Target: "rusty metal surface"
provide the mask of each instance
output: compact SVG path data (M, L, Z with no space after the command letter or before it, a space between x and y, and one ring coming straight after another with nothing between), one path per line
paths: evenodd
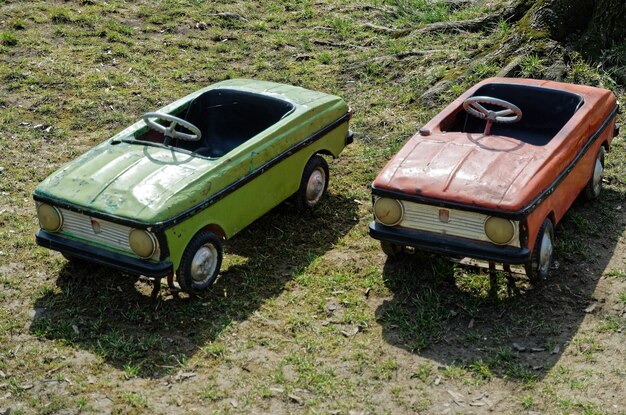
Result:
M527 206L542 192L551 185L555 179L575 158L595 131L602 125L616 105L614 95L609 91L597 88L544 81L494 78L479 83L457 99L420 130L421 134L414 135L380 173L372 185L376 188L389 190L436 199L506 211L517 211ZM542 146L532 145L511 137L478 133L446 132L444 126L462 110L462 102L481 86L490 82L505 82L558 89L577 93L583 97L584 103L566 124L547 144ZM584 185L583 181L566 191L578 193Z

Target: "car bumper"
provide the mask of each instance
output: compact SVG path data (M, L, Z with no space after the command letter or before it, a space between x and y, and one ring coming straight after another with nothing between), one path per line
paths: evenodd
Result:
M155 263L109 251L46 232L40 229L36 234L36 241L38 245L90 262L99 264L125 272L130 274L143 275L150 277L161 277L169 275L173 273L173 267L171 262L166 261Z
M388 227L372 221L369 226L369 235L375 239L406 246L410 246L420 250L456 257L466 257L507 264L524 264L531 260L531 251L527 248L521 248L495 245L485 242L414 230Z

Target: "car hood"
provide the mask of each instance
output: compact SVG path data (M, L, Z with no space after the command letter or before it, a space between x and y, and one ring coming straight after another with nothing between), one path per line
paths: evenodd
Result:
M35 190L34 195L93 211L146 223L157 223L199 203L207 198L211 191L211 181L203 179L216 161L161 147L121 142L114 144L106 142L72 161L48 177Z
M426 137L418 135L414 136L387 165L380 173L372 185L376 189L382 189L430 198L489 208L515 211L523 207L523 202L529 198L533 179L544 164L546 150L531 146L513 138L500 136L485 136L481 134L455 133L441 133Z

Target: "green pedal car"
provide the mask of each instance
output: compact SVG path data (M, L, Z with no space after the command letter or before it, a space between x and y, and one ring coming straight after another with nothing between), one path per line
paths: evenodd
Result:
M183 291L196 292L208 288L218 276L223 256L222 243L292 195L296 204L305 208L315 206L326 192L329 178L328 166L322 155L336 157L353 138L348 126L352 112L340 97L288 85L262 81L237 79L224 81L204 88L158 110L144 115L143 119L102 143L47 177L33 192L40 228L36 234L37 244L61 252L65 257L105 265L128 273L160 278L174 275Z

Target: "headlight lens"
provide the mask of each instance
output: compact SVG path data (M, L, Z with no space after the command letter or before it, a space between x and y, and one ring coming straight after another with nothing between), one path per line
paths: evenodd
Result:
M43 229L49 232L55 232L59 231L62 227L63 223L63 218L60 212L57 208L47 204L38 204L37 210L37 214L40 225Z
M500 245L508 244L515 237L515 226L513 222L507 219L495 217L489 217L485 222L484 228L486 236L494 243Z
M387 226L392 226L396 225L402 221L404 211L402 203L398 200L389 198L378 198L374 204L374 213L376 220Z
M151 233L147 231L138 229L132 229L129 234L129 244L131 248L135 254L142 258L150 258L156 252L157 246L157 241L155 236Z

